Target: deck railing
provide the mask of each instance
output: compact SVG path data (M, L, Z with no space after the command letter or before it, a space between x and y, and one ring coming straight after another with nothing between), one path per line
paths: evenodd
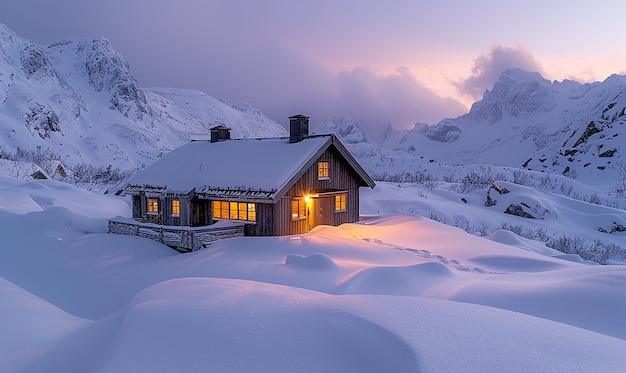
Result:
M227 238L244 236L244 224L235 222L223 221L207 226L196 227L178 226L166 226L149 223L143 223L131 219L119 217L109 220L108 226L108 233L132 235L149 238L169 246L181 252L188 252L207 247L211 243L217 240Z

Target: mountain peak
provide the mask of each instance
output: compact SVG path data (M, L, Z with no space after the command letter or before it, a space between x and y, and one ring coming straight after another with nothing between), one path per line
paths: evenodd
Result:
M494 85L492 90L485 92L483 99L473 104L468 115L472 122L492 124L506 117L518 117L531 115L537 112L544 112L549 111L555 106L555 100L551 91L551 82L547 80L537 72L527 72L517 68L505 70Z
M131 73L127 62L105 37L69 39L52 43L46 47L22 39L5 26L0 24L0 133L7 134L0 139L0 153L6 156L33 157L39 152L64 162L71 167L82 163L94 166L110 165L127 170L151 163L164 153L198 136L206 136L211 123L219 122L234 126L246 137L266 137L284 135L286 131L277 123L268 119L249 104L232 105L197 93L181 92L168 97L142 88Z
M545 82L549 83L549 81L544 78L539 72L531 72L523 70L520 68L510 68L503 71L500 76L499 81L513 81L517 82L524 81L536 81Z

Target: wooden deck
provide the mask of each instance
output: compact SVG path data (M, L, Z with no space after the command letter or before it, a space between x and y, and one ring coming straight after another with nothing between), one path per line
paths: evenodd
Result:
M196 227L178 226L166 226L149 223L142 223L132 219L118 217L108 221L108 233L118 234L133 235L152 239L169 246L180 252L189 252L198 250L206 247L213 242L220 239L244 236L244 223L228 221L223 221L207 226Z

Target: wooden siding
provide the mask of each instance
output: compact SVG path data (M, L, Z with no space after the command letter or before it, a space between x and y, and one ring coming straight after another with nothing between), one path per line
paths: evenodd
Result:
M291 220L291 201L295 198L301 198L307 195L320 192L330 192L326 198L330 198L330 220L328 224L336 226L345 223L356 222L359 218L359 187L358 176L335 148L330 147L306 170L302 176L276 204L277 222L276 235L302 234L307 232L312 228L310 219ZM334 212L334 195L331 191L346 192L346 211ZM319 180L317 165L319 161L329 161L329 179ZM310 214L310 204L307 204L307 213Z
M196 199L191 199L186 195L166 195L156 196L141 194L132 196L133 204L132 217L139 221L171 226L191 226L208 225L211 221L211 214L210 207L207 207L208 202ZM149 213L147 204L148 198L158 198L158 214ZM180 201L180 213L177 215L172 214L172 201L176 199ZM205 218L199 223L193 218L192 213L199 214L196 218L201 217Z
M256 220L254 223L250 222L243 222L246 224L245 231L246 235L251 236L271 236L275 235L275 226L274 205L265 203L255 203L256 216Z
M359 187L358 176L335 149L329 148L309 167L289 191L274 204L264 203L256 203L257 220L255 225L246 227L246 235L269 236L277 236L307 233L313 226L310 218L292 220L292 199L297 198L302 198L306 195L319 192L331 192L324 198L329 198L330 210L326 212L330 219L324 224L339 225L344 223L355 222L359 220ZM335 203L333 191L346 194L346 211L334 212ZM317 161L329 161L329 178L324 180L318 180ZM307 209L309 213L311 208L309 203Z

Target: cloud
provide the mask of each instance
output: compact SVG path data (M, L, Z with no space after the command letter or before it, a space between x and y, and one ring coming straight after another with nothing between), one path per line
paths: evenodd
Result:
M188 59L199 66L191 66L184 74L179 69L177 79L212 96L234 102L246 101L257 107L267 116L287 126L288 116L301 113L310 116L312 121L316 122L332 116L348 116L358 122L371 125L385 125L389 123L396 128L412 128L415 122L436 123L447 116L457 116L466 112L467 108L457 100L441 97L424 85L407 68L399 68L389 73L381 73L365 67L360 67L334 72L303 51L291 48L279 43L256 40L252 42L232 44L212 44L209 52L197 51L194 59Z
M355 68L350 71L342 71L336 75L339 95L335 111L344 112L360 122L375 124L382 124L391 123L394 127L401 128L411 127L417 122L435 123L447 116L455 116L466 112L466 108L458 101L448 98L443 98L425 86L407 68L401 67L389 74L380 74L365 68Z
M60 0L52 5L40 0L23 0L12 3L5 15L17 33L28 32L27 36L43 44L69 37L106 37L129 62L132 73L143 87L168 87L198 89L213 97L235 103L246 101L259 109L268 117L286 126L288 116L300 113L309 115L312 121L320 121L329 116L349 116L360 122L367 122L373 125L390 123L397 128L410 128L417 122L435 123L447 116L456 116L466 112L467 108L458 101L440 96L420 82L406 67L383 73L367 67L351 67L357 65L376 66L380 63L369 59L367 55L375 50L377 56L386 53L371 46L374 30L370 27L358 32L343 32L354 28L346 27L345 17L331 17L331 24L318 27L336 6L336 2L327 2L321 7L315 2L301 6L279 0L261 4L223 1L182 0L183 6L166 0L142 1L113 0L103 3L93 4L78 0ZM328 67L342 54L350 55L351 66L339 72ZM366 16L377 15L374 8L363 7ZM39 12L36 3L41 3L47 12ZM367 53L356 54L365 44ZM49 17L52 7L57 17Z
M475 59L472 69L472 75L466 79L453 83L461 94L476 99L480 99L486 89L491 89L504 70L512 68L519 68L526 71L533 72L538 72L545 76L543 68L527 48L522 45L518 44L512 47L506 47L496 43L487 54L484 54Z

